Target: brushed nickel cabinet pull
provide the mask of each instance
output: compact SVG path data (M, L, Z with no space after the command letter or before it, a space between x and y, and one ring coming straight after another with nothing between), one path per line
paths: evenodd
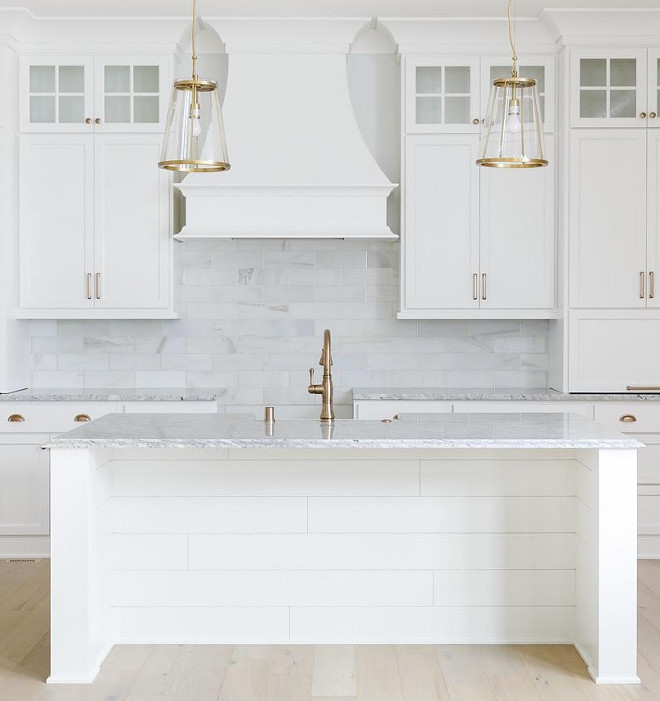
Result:
M482 277L482 300L486 300L487 298L487 274L483 272Z
M653 299L654 297L654 272L652 271L650 272L649 273L649 299Z
M7 421L12 423L17 422L15 423L25 422L25 419L23 415L19 414L12 414L8 417Z
M89 415L82 413L84 414L79 414L74 417L74 421L77 422L87 422L91 421L91 417Z
M101 276L100 272L97 272L95 278L95 296L97 300L100 300L101 298L100 286Z
M474 272L473 277L473 300L478 300L478 274Z
M620 422L629 423L636 422L637 420L636 416L635 416L631 414L623 414L619 419Z
M660 392L660 385L628 385L626 389L629 391L645 391Z
M644 299L645 295L645 276L644 272L640 272L639 274L640 276L639 281L640 279L640 286L639 295L640 299Z
M92 275L91 273L87 273L86 276L86 298L89 300L93 299L92 298L91 285Z

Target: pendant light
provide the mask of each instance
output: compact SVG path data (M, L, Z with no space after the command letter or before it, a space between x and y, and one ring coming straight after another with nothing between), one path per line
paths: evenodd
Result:
M196 0L192 1L192 28L191 32L192 74L190 79L176 80L173 84L159 168L186 173L193 172L214 172L230 170L217 84L215 81L201 80L196 72L197 58L195 44Z
M529 168L547 166L548 162L545 156L542 121L540 117L535 79L529 78L521 78L518 74L518 59L513 35L511 13L512 0L508 0L507 13L509 40L512 51L512 66L510 78L495 79L491 90L487 113L484 122L484 132L479 151L478 165L499 168Z

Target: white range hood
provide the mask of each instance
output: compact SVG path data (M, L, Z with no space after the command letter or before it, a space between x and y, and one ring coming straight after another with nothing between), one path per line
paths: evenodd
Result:
M333 20L225 20L205 20L224 40L229 58L227 92L223 110L232 170L221 173L187 175L177 186L186 198L186 225L175 238L397 238L386 224L386 201L395 186L380 169L363 140L352 109L347 80L347 56L352 40L369 19Z

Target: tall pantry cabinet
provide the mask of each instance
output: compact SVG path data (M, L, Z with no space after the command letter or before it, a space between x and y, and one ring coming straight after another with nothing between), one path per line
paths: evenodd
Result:
M569 60L570 118L568 187L569 321L568 356L568 389L573 392L588 391L634 391L640 388L660 390L660 370L654 350L660 343L660 191L660 119L658 115L658 96L660 92L660 51L643 49L600 51L596 49L572 49Z
M59 54L21 56L20 73L20 303L19 318L173 318L171 283L171 193L168 173L157 168L172 70L170 56L128 57Z

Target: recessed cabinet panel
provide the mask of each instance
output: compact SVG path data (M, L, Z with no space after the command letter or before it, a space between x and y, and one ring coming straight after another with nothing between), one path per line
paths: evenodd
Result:
M647 50L637 50L618 49L605 53L599 50L581 50L571 52L571 125L575 127L619 126L628 127L645 127L649 110L647 98Z
M407 58L406 81L406 123L408 132L429 133L478 133L480 116L479 103L479 60L462 57L457 59L431 57L433 58Z
M96 308L148 309L169 307L169 301L170 233L169 224L169 179L166 172L156 167L160 150L160 137L156 135L109 135L95 137L95 277L95 304Z
M405 308L410 309L461 309L478 308L479 304L475 286L479 268L478 253L479 228L478 206L479 172L474 163L477 151L478 137L466 136L459 138L450 136L408 137L406 149L406 189L404 253L405 267Z
M646 130L619 130L572 130L570 137L570 210L571 306L575 308L642 308L646 306L647 284L646 270L647 140Z
M652 128L660 128L660 49L650 49L648 52L648 97L649 115L648 126Z
M21 306L29 308L58 308L81 309L91 307L92 303L89 272L93 269L93 254L87 236L93 221L93 137L84 135L61 135L56 138L46 135L23 135L20 144L20 198Z
M647 287L646 294L648 308L660 308L660 172L660 130L648 130L647 135L648 144L647 149Z
M0 446L0 536L33 535L49 535L49 453L40 448L40 444L9 444Z
M554 157L548 167L531 169L480 169L481 187L481 241L480 268L482 276L481 309L551 309L555 307ZM546 145L550 154L554 153L553 139L548 139Z

